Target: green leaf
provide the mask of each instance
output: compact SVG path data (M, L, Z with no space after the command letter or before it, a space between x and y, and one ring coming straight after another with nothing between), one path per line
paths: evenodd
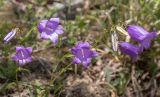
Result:
M6 75L5 77L3 69L4 68L0 67L0 79L6 79Z
M157 64L153 63L154 64L149 65L149 70L152 76L156 75L157 71L158 73L158 68Z
M7 91L7 90L14 89L15 88L17 84L15 82L12 82L8 83L4 83L4 84L0 86L0 92L3 93Z

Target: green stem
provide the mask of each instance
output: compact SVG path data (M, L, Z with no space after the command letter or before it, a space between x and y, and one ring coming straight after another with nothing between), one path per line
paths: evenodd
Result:
M18 93L19 97L21 97L19 91L20 91L18 81L18 73L21 69L19 66L16 71L16 83L18 91Z
M62 69L56 77L53 78L55 79L51 79L50 84L53 84L54 82L58 77L59 76L63 74L68 68L70 66L71 66L72 63L70 63L70 64L66 66L66 67Z

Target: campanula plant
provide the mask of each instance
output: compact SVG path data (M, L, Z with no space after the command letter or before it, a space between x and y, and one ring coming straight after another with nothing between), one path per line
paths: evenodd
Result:
M27 63L32 61L31 52L32 54L32 47L26 47L26 48L22 46L18 46L20 47L16 47L16 52L15 56L12 57L13 60L19 63L19 65L25 65Z
M75 64L82 64L86 69L88 67L91 62L91 59L97 57L98 55L98 54L95 50L91 50L91 47L89 43L87 42L78 42L76 46L71 49L72 54L74 55L73 62Z
M120 42L119 45L119 47L122 53L129 55L133 60L134 61L136 61L138 57L138 54L139 56L141 49L140 51L140 47L134 45L128 42Z
M58 18L51 18L48 20L42 20L38 25L38 30L40 33L40 35L41 39L48 40L49 39L54 43L56 44L58 40L58 37L59 35L64 33L63 28L60 24L60 19Z
M151 43L151 41L157 37L157 32L149 32L147 31L142 27L135 25L129 25L127 29L128 33L128 36L130 36L132 40L133 40L139 43L141 45L136 46L135 44L132 44L128 42L120 42L119 44L119 48L122 53L125 54L129 55L134 61L136 61L138 57L139 54L143 52L144 49L148 49L150 47Z
M127 30L129 35L130 35L131 39L132 39L140 43L143 50L144 49L148 49L150 47L151 43L152 40L156 38L157 34L156 32L151 32L151 33L147 31L143 28L139 26L135 25L129 25Z

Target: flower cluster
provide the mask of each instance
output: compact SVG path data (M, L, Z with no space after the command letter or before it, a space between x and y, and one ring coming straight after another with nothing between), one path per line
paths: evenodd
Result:
M119 43L119 47L122 53L129 55L133 60L137 60L139 54L144 51L144 50L149 48L151 44L151 41L156 38L157 34L156 32L149 32L147 31L143 28L139 26L135 25L129 25L127 30L129 35L131 38L133 40L139 43L140 45L141 46L137 46L127 42L121 42Z
M60 35L64 33L64 31L62 25L60 25L60 19L58 18L51 18L48 20L43 20L39 23L37 28L40 33L40 38L44 40L51 40L55 45L58 41L59 34ZM87 68L91 62L91 59L96 57L98 55L96 51L92 50L90 44L87 42L79 42L76 46L71 49L72 54L74 55L73 62L75 64L81 64L85 67ZM19 63L20 66L22 66L26 64L27 63L32 61L32 56L31 56L33 49L32 51L32 47L29 47L20 46L16 47L16 52L15 56L12 57L13 60ZM15 28L5 36L4 41L6 43L7 43L16 35L18 28Z
M128 42L121 42L119 43L119 47L122 53L129 55L133 60L137 60L139 54L144 50L149 48L151 44L151 41L156 38L157 34L156 32L149 32L147 31L143 28L139 26L135 25L129 25L127 31L128 31L128 35L132 38L131 39L139 43L141 45L134 45ZM64 33L64 30L61 24L60 23L60 19L58 18L51 18L48 20L41 20L37 27L40 34L41 39L47 40L51 40L55 45L58 41L58 36ZM73 59L73 63L76 64L81 64L85 67L87 68L91 62L91 59L97 57L98 55L96 51L92 50L90 44L87 42L78 42L76 46L71 49L71 51L74 57ZM32 61L31 52L32 54L32 49L31 47L27 47L19 46L21 47L16 47L16 55L12 58L13 60L18 62L20 65L24 65L25 64ZM15 28L5 36L4 41L6 43L8 43L16 34L18 29L16 28Z
M136 61L138 57L139 54L150 47L151 43L151 41L157 37L157 33L155 32L149 32L147 31L143 28L139 26L135 25L129 25L127 30L129 35L131 39L139 43L139 45L134 45L128 42L120 42L119 45L119 49L120 49L122 53L129 55L132 59ZM51 40L55 45L58 41L58 36L64 33L64 30L61 24L60 23L60 19L58 18L49 18L51 19L39 21L38 27L37 27L40 34L40 38L46 40ZM87 42L78 42L76 46L71 49L71 51L74 57L73 59L73 63L76 64L82 64L85 68L89 68L88 67L91 62L91 59L97 57L98 55L98 53L94 50L92 50L90 44ZM20 47L16 47L16 54L12 59L17 62L21 65L23 65L27 63L32 61L32 56L31 58L32 51L32 47L28 47L18 46ZM4 41L6 43L8 43L16 34L18 30L18 28L15 28L5 36Z

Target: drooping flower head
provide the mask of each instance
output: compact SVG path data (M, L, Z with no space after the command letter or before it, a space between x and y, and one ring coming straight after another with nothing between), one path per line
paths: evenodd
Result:
M119 45L119 47L122 53L129 55L134 61L136 61L140 52L140 47L139 47L127 42L120 42Z
M45 39L46 40L50 39L53 43L57 43L58 39L58 35L65 33L64 32L63 28L60 24L60 19L58 18L51 18L48 20L42 20L38 25L38 29L41 35L40 34L41 39Z
M7 34L3 40L5 44L6 43L7 43L16 35L18 28L14 28L16 29L12 29L12 31Z
M12 57L13 60L19 63L19 65L23 65L27 63L32 61L31 52L32 54L32 47L28 47L26 48L22 46L18 47L16 47L16 52L15 56Z
M140 43L142 47L142 48L147 49L150 47L151 41L152 40L156 38L157 34L156 32L152 32L150 33L148 32L143 28L139 26L134 25L130 25L129 27L128 25L128 32L131 38L132 39Z
M73 63L76 64L81 64L85 67L87 68L88 67L90 63L92 58L94 58L98 56L98 53L96 51L92 50L91 51L91 47L89 43L87 42L79 42L76 46L71 49L71 51L74 56Z

